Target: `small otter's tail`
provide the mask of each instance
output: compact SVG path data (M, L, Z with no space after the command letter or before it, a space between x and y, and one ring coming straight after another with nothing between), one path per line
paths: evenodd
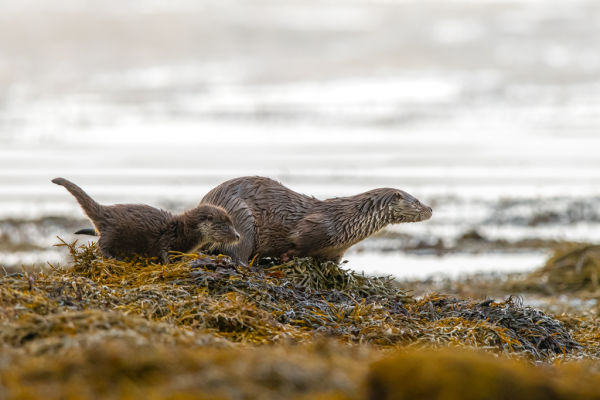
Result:
M64 186L76 199L81 206L84 211L96 226L96 221L101 218L102 214L102 206L94 200L78 186L71 182L63 178L56 178L51 181L58 185Z
M73 233L76 234L87 235L94 236L98 236L96 229L92 228L83 228L85 229L81 229Z

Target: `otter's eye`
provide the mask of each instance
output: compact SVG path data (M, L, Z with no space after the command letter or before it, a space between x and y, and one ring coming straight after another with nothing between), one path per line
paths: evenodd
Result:
M213 216L211 215L205 215L207 216L203 216L202 221L212 222L213 220Z

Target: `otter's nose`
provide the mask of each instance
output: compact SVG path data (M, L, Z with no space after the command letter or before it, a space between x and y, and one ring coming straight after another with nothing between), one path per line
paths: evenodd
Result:
M239 240L240 238L240 237L239 233L235 232L235 240Z

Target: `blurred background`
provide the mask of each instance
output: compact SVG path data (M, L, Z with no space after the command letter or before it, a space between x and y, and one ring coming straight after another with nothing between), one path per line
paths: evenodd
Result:
M428 222L393 226L352 248L345 256L353 269L402 277L527 270L540 266L553 240L600 241L600 5L597 1L477 0L470 1L430 0L206 0L61 0L0 0L0 264L5 268L66 262L64 251L53 246L59 236L70 242L73 230L91 226L70 194L49 181L58 175L71 179L103 203L134 202L151 204L178 212L195 205L209 189L228 179L246 175L268 175L295 190L322 198L354 194L377 187L395 187L409 192L434 208L433 218Z

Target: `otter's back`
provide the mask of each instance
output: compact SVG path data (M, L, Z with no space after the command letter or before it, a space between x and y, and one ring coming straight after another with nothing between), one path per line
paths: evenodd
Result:
M318 200L314 198L295 192L276 181L263 177L241 177L224 182L205 195L201 202L220 205L230 212L230 208L241 206L240 199L248 207L254 216L260 216L264 218L263 222L267 223L284 224L301 219L313 206Z
M224 182L205 195L201 202L218 205L226 209L230 214L236 227L240 233L253 236L255 251L263 255L277 254L280 249L289 247L288 239L289 233L296 225L314 206L320 200L292 191L280 183L268 178L255 176L237 178Z
M169 234L168 230L173 220L172 213L143 204L119 204L104 207L102 218L98 221L97 226L100 233L99 245L106 248L114 256L119 257L130 256L134 254L149 256L160 256L159 241L165 234Z

